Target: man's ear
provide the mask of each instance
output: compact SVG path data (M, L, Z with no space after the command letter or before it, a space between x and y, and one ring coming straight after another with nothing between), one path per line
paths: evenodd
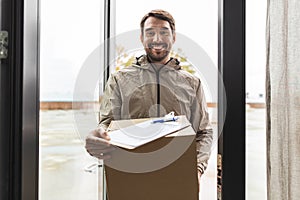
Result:
M140 36L140 40L143 44L143 36L141 32Z
M173 43L175 43L176 39L176 32L174 30L173 35Z

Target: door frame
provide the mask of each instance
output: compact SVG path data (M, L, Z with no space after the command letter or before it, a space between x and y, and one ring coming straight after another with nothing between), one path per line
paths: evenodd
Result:
M5 179L1 179L0 195L5 199L38 200L39 148L39 44L39 0L2 0L2 6L5 1L10 9L2 13L2 28L6 22L10 40L8 66L7 79L2 79L1 95L7 95L7 101L0 101L1 111L1 148L1 168L0 173L7 175ZM219 71L222 76L226 94L219 90L219 102L223 102L218 104L219 116L219 121L225 121L219 141L219 154L221 158L220 198L224 200L245 199L245 0L219 0L219 27L222 31L219 35ZM226 113L221 114L224 110L224 94L226 97ZM8 16L7 21L3 19L4 13ZM3 87L4 80L8 85Z
M38 47L38 0L1 0L1 30L8 30L8 58L1 63L1 94L0 109L1 113L0 118L1 150L0 155L1 165L0 170L1 176L0 197L4 200L9 199L34 200L38 200L38 174L39 152L39 86Z
M0 109L0 164L1 162L0 170L1 179L0 180L0 199L6 200L7 199L21 199L22 193L22 185L24 185L21 178L22 174L22 131L23 127L22 114L23 71L23 22L24 18L23 14L24 2L16 0L1 0L1 30L4 30L8 32L8 56L6 60L1 60L0 69L1 78L0 81L1 92Z
M24 0L24 23L23 36L24 40L23 45L23 76L22 99L22 144L21 148L22 158L21 183L22 183L21 194L21 200L37 200L38 198L39 163L39 105L40 100L39 95L39 0Z
M218 187L218 200L238 200L245 199L245 181L246 179L245 168L245 96L245 13L245 0L219 0L219 29L219 33L218 64L219 72L223 80L224 86L224 91L219 82L218 97L218 128L220 136L218 142L218 175L217 179ZM225 125L222 127L223 121Z

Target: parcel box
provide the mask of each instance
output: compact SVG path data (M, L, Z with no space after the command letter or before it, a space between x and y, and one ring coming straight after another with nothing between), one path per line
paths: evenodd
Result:
M195 138L195 133L192 127L189 126L183 129L131 150L121 148L117 148L112 153L112 158L104 161L107 193L108 200L198 200L198 187ZM119 129L147 119L140 119L138 120L128 120L112 121L109 128L111 130ZM189 123L185 116L183 120Z

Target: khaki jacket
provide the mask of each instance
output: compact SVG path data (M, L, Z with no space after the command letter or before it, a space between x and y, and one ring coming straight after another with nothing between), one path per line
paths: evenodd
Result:
M137 59L136 63L129 67L124 68L111 75L106 85L100 108L100 121L99 125L106 129L112 120L141 118L156 117L160 117L172 111L177 115L186 115L197 135L196 136L198 157L198 169L202 174L207 166L207 162L209 158L211 151L213 136L212 129L210 125L209 116L207 110L207 106L201 81L193 75L181 69L178 59L171 58L166 65L156 66L148 62L147 56L143 55Z

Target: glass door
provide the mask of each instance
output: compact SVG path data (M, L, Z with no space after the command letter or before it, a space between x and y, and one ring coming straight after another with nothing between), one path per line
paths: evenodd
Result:
M246 21L246 80L246 178L246 200L257 199L263 200L267 199L267 154L266 152L267 148L266 143L266 117L265 92L266 62L266 43L265 39L267 8L267 1L253 0L255 1L246 1L246 12L247 16Z
M92 129L96 127L99 106L98 102L107 76L118 69L118 64L125 64L134 56L143 53L142 45L139 40L139 22L146 13L153 9L159 8L167 10L174 16L176 23L177 40L173 49L173 54L179 56L187 71L199 77L204 84L205 93L214 130L214 143L207 170L201 179L200 199L217 199L217 172L216 168L218 131L217 123L218 67L218 1L202 2L194 0L189 0L183 5L181 1L174 1L172 4L156 0L143 2L139 1L132 1L110 0L105 1L93 0L88 2L79 0L73 1L69 0L51 1L40 0L40 141L40 161L39 196L41 200L72 199L105 199L105 184L103 184L102 163L89 156L84 148L84 136ZM134 12L127 10L134 5ZM122 60L118 59L125 54L126 58ZM108 41L103 40L110 37ZM110 68L106 68L109 64Z
M40 26L39 39L40 44L39 54L40 76L40 119L39 124L40 128L39 141L40 154L39 171L39 200L60 200L64 199L83 200L96 200L101 192L102 188L98 186L98 161L87 153L84 146L84 139L89 130L96 127L97 123L99 92L99 83L95 82L94 85L83 85L81 90L77 90L77 85L80 81L80 77L84 72L87 60L91 55L95 55L95 59L99 60L101 55L96 53L104 39L104 2L101 0L92 0L88 1L78 0L40 0L40 18L39 22ZM105 68L99 63L94 65L94 69ZM94 73L98 79L101 75L96 71Z

